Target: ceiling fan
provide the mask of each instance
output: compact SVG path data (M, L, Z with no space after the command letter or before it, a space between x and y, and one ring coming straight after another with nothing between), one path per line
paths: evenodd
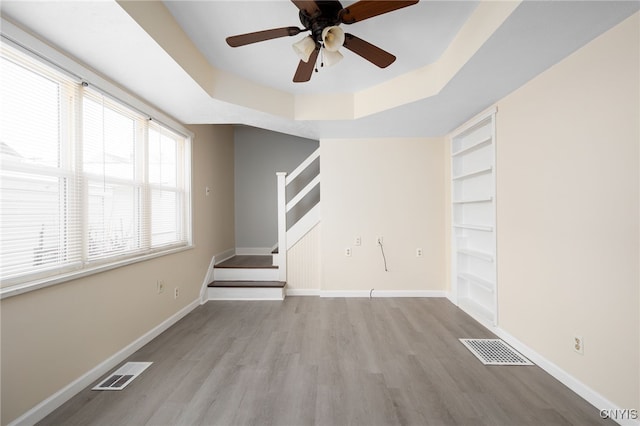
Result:
M345 8L336 0L291 0L299 10L299 18L303 28L293 27L283 27L227 37L226 41L229 46L236 47L282 37L294 36L306 31L311 33L293 45L294 50L301 59L293 78L293 82L305 82L310 80L318 58L322 51L322 66L325 60L329 66L339 61L343 56L337 51L342 46L381 68L385 68L395 61L396 57L388 52L364 40L343 31L338 25L343 24L351 24L415 4L420 0L410 0L406 1L398 0L385 1L377 0L361 0Z

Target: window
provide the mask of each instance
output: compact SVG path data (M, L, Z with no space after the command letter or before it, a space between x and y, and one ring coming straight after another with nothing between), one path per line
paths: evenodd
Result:
M3 287L57 277L61 275L134 260L188 246L191 240L190 203L190 139L130 108L118 101L4 44L1 48L0 113L0 278Z

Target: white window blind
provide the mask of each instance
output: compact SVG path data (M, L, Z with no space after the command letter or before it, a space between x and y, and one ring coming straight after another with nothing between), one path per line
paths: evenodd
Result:
M3 46L0 69L0 149L1 170L0 181L0 209L1 253L0 262L3 279L28 275L38 277L79 267L81 262L78 228L72 224L78 219L78 199L76 195L78 183L73 152L68 149L74 138L74 114L78 84L69 78L20 54L7 46Z
M151 196L151 219L150 246L159 247L178 241L186 241L188 238L189 222L184 210L178 207L184 204L188 194L184 191L186 174L184 168L187 154L183 137L154 124L149 127L148 145L149 189Z
M143 231L140 226L143 175L142 146L144 118L122 108L114 102L102 95L86 88L83 92L82 148L82 164L87 192L87 212L88 220L86 234L88 241L87 260L92 261L138 251L145 248L141 241Z
M7 45L1 46L0 111L0 278L2 287L40 280L189 245L191 240L190 205L190 154L189 139L148 118L140 113Z

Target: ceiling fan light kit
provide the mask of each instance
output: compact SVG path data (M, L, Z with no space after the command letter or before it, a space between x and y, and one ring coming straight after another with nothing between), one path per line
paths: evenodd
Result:
M378 47L342 30L338 25L343 24L348 25L418 3L419 0L409 0L405 1L395 0L386 1L376 0L361 0L344 9L338 0L291 0L299 10L299 19L304 28L286 27L267 30L227 37L226 41L231 48L282 37L294 36L304 31L310 31L311 34L293 44L293 50L301 60L294 75L293 82L300 82L309 81L314 70L316 61L321 52L321 65L333 66L344 57L339 51L342 46L362 57L380 68L384 68L395 61L395 56Z
M345 34L343 30L338 26L331 26L329 27L325 27L322 32L322 43L325 50L332 52L337 52L339 48L343 46L345 39Z
M322 55L321 64L322 66L326 65L328 67L335 65L343 59L343 55L338 51L331 51L326 48L322 50Z
M311 36L305 36L304 38L298 41L292 45L294 51L301 60L308 63L310 57L312 53L316 47L316 43Z

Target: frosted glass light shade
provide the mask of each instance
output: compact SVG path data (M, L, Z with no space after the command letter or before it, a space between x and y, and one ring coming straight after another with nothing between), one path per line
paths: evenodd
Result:
M336 64L342 60L343 56L340 52L336 51L330 51L325 48L323 51L323 63L328 67L329 67Z
M311 54L315 49L316 45L315 42L311 36L307 36L292 45L293 49L299 58L304 62L308 62Z
M324 47L327 51L336 52L344 44L345 38L344 31L340 27L336 26L331 26L323 29L322 34L322 39Z

